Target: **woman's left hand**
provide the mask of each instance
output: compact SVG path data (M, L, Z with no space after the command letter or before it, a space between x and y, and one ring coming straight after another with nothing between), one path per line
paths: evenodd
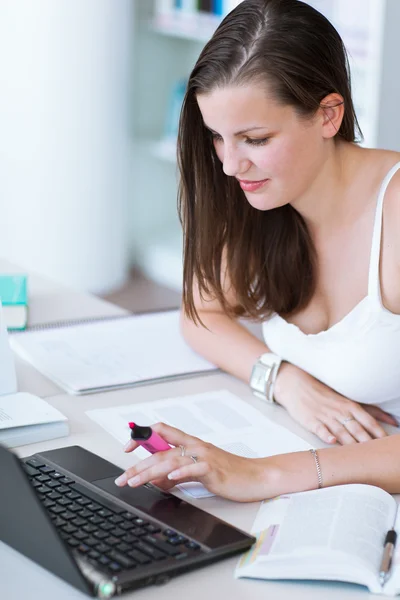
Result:
M116 480L116 484L121 487L128 484L132 488L151 482L163 489L168 489L179 483L194 481L201 482L209 491L226 498L237 501L255 501L264 499L273 495L272 489L268 492L266 459L250 459L231 454L188 434L162 423L158 423L151 427L167 442L175 447L169 450L156 453L128 469ZM138 447L137 442L130 440L125 447L125 452L130 452Z

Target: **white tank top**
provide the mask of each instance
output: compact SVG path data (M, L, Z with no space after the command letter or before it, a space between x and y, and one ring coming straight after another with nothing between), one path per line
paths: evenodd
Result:
M269 349L287 361L299 367L344 396L354 401L378 405L386 411L400 417L400 315L392 313L383 306L381 297L379 269L383 205L384 196L389 182L400 167L400 161L389 172L382 183L378 197L375 216L369 269L368 294L340 321L328 329L315 334L305 334L295 325L289 323L275 313L263 323L263 336Z

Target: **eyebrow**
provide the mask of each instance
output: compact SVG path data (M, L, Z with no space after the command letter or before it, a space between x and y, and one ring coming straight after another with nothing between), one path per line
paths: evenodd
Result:
M252 126L234 133L234 136L238 136L247 133L247 132L262 129L267 129L267 127L265 126ZM212 133L218 135L220 135L216 131L204 124L207 129Z

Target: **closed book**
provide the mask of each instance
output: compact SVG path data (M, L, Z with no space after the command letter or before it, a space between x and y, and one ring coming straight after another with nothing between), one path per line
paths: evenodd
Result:
M44 400L31 394L21 392L14 394L0 396L0 444L10 448L17 446L43 441L65 436L69 434L69 427L67 419L63 414Z
M27 324L28 308L27 275L14 275L4 274L0 276L0 298L3 308L3 316L7 329L16 330L24 330Z

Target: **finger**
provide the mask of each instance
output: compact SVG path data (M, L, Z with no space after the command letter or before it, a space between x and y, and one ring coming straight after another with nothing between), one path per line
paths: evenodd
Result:
M337 442L336 438L328 428L320 421L316 421L311 425L310 430L316 435L324 442L329 444L333 444Z
M174 427L168 425L164 423L160 422L152 425L152 429L158 433L163 439L174 446L182 445L187 446L190 444L196 443L200 441L199 438L189 435Z
M366 430L370 433L373 438L382 438L387 435L385 431L382 426L378 423L374 417L361 407L356 407L353 411L353 415Z
M396 418L392 415L384 411L380 408L376 406L372 405L370 406L363 406L364 410L365 410L374 418L382 422L398 427L399 424Z
M124 452L130 452L136 449L139 445L135 440L131 439L130 439L123 448Z
M344 424L344 426L356 441L360 442L364 442L369 441L373 438L354 417L354 420L348 421Z
M169 473L190 462L194 465L189 456L182 457L175 454L173 456L169 456L163 460L159 460L146 468L143 466L144 460L135 468L129 470L125 475L126 483L131 487L136 487L157 479L166 478ZM172 455L173 451L168 451L162 454L165 455Z
M209 471L209 465L204 460L199 462L189 464L174 470L167 475L168 479L176 483L181 483L193 481L197 481L201 478L205 476Z
M351 444L357 441L346 428L346 427L334 418L332 418L325 422L326 426L329 430L336 438L339 443L343 445Z
M170 453L173 453L176 458L180 455L181 452L179 448L171 448L170 450L158 452L130 467L115 480L116 485L121 487L127 484L128 480L134 477L139 473L148 469L150 469L155 465L165 460L166 456L171 459Z

